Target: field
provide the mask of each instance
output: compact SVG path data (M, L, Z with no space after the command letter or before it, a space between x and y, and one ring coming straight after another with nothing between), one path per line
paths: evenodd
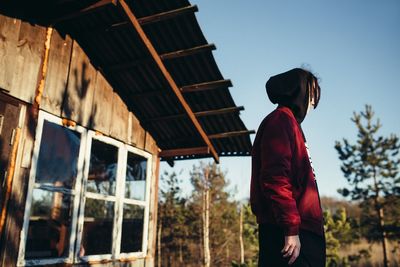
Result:
M345 246L341 247L339 251L339 256L343 257L354 254L357 254L359 250L365 249L370 251L371 256L369 259L360 261L358 265L353 266L378 267L383 267L383 258L382 247L380 243L376 243L370 244L365 240L361 240L358 244L352 244ZM389 256L389 262L391 267L396 267L400 266L400 242L397 243L393 242L389 242L388 246Z

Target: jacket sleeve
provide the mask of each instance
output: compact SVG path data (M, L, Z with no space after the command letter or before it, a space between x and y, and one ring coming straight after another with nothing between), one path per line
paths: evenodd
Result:
M293 127L289 118L285 114L281 114L271 121L266 128L265 126L261 144L260 158L261 162L260 181L260 186L265 199L270 202L275 219L280 227L282 227L286 236L293 235L297 235L299 231L300 219L295 199L293 197L293 186L291 176L291 165L293 153L294 141L294 136Z

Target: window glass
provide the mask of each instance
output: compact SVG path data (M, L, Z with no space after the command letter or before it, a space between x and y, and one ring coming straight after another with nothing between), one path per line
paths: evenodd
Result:
M111 254L112 245L113 241L112 236L113 229L114 207L114 202L102 200L87 198L86 200L83 233L82 240L82 244L79 252L79 256L93 255L106 254Z
M147 158L137 155L131 152L128 152L127 161L126 177L125 188L125 197L127 198L139 200L145 200L146 186L146 182Z
M72 214L73 198L71 195L60 192L55 192L38 189L34 189L29 224L25 254L25 259L40 258L68 257L69 242Z
M121 240L121 253L130 252L138 252L142 251L143 232L144 228L143 229L144 223L144 207L135 205L125 204L124 203L123 210L122 237Z
M61 126L47 121L45 120L43 124L43 130L42 134L36 174L36 183L52 186L61 187L72 189L75 183L77 172L77 162L79 154L80 142L80 134L67 128Z
M115 195L116 185L117 168L118 156L118 148L112 145L93 139L92 141L90 161L89 169L89 173L87 185L87 191L107 195Z

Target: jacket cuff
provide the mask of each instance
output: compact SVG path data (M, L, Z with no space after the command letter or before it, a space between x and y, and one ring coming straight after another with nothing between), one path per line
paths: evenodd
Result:
M299 226L297 225L285 225L283 229L284 231L284 235L287 236L294 236L299 234Z

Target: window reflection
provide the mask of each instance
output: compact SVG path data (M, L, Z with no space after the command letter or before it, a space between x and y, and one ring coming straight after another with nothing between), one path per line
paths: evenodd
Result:
M142 246L144 219L144 207L134 205L124 204L123 211L122 235L121 242L121 253L130 252L138 252L142 251Z
M115 195L116 185L117 166L118 158L118 148L112 145L93 139L92 143L90 161L88 182L87 185L87 191L101 194L110 195Z
M77 162L79 154L80 142L80 134L67 128L61 126L44 120L39 154L38 159L36 177L36 183L46 184L52 186L64 187L70 189L74 187L76 175L77 175Z
M112 244L113 219L114 217L114 203L109 201L100 200L88 198L86 200L85 209L84 224L82 240L82 244L80 249L79 256L92 255L107 254L111 254Z
M25 259L38 258L68 257L70 229L70 221L72 218L72 206L73 196L59 192L54 192L38 189L34 189L29 224L25 254Z
M130 152L128 152L125 188L125 197L127 198L139 200L145 200L146 183L146 179L147 159L143 157Z

